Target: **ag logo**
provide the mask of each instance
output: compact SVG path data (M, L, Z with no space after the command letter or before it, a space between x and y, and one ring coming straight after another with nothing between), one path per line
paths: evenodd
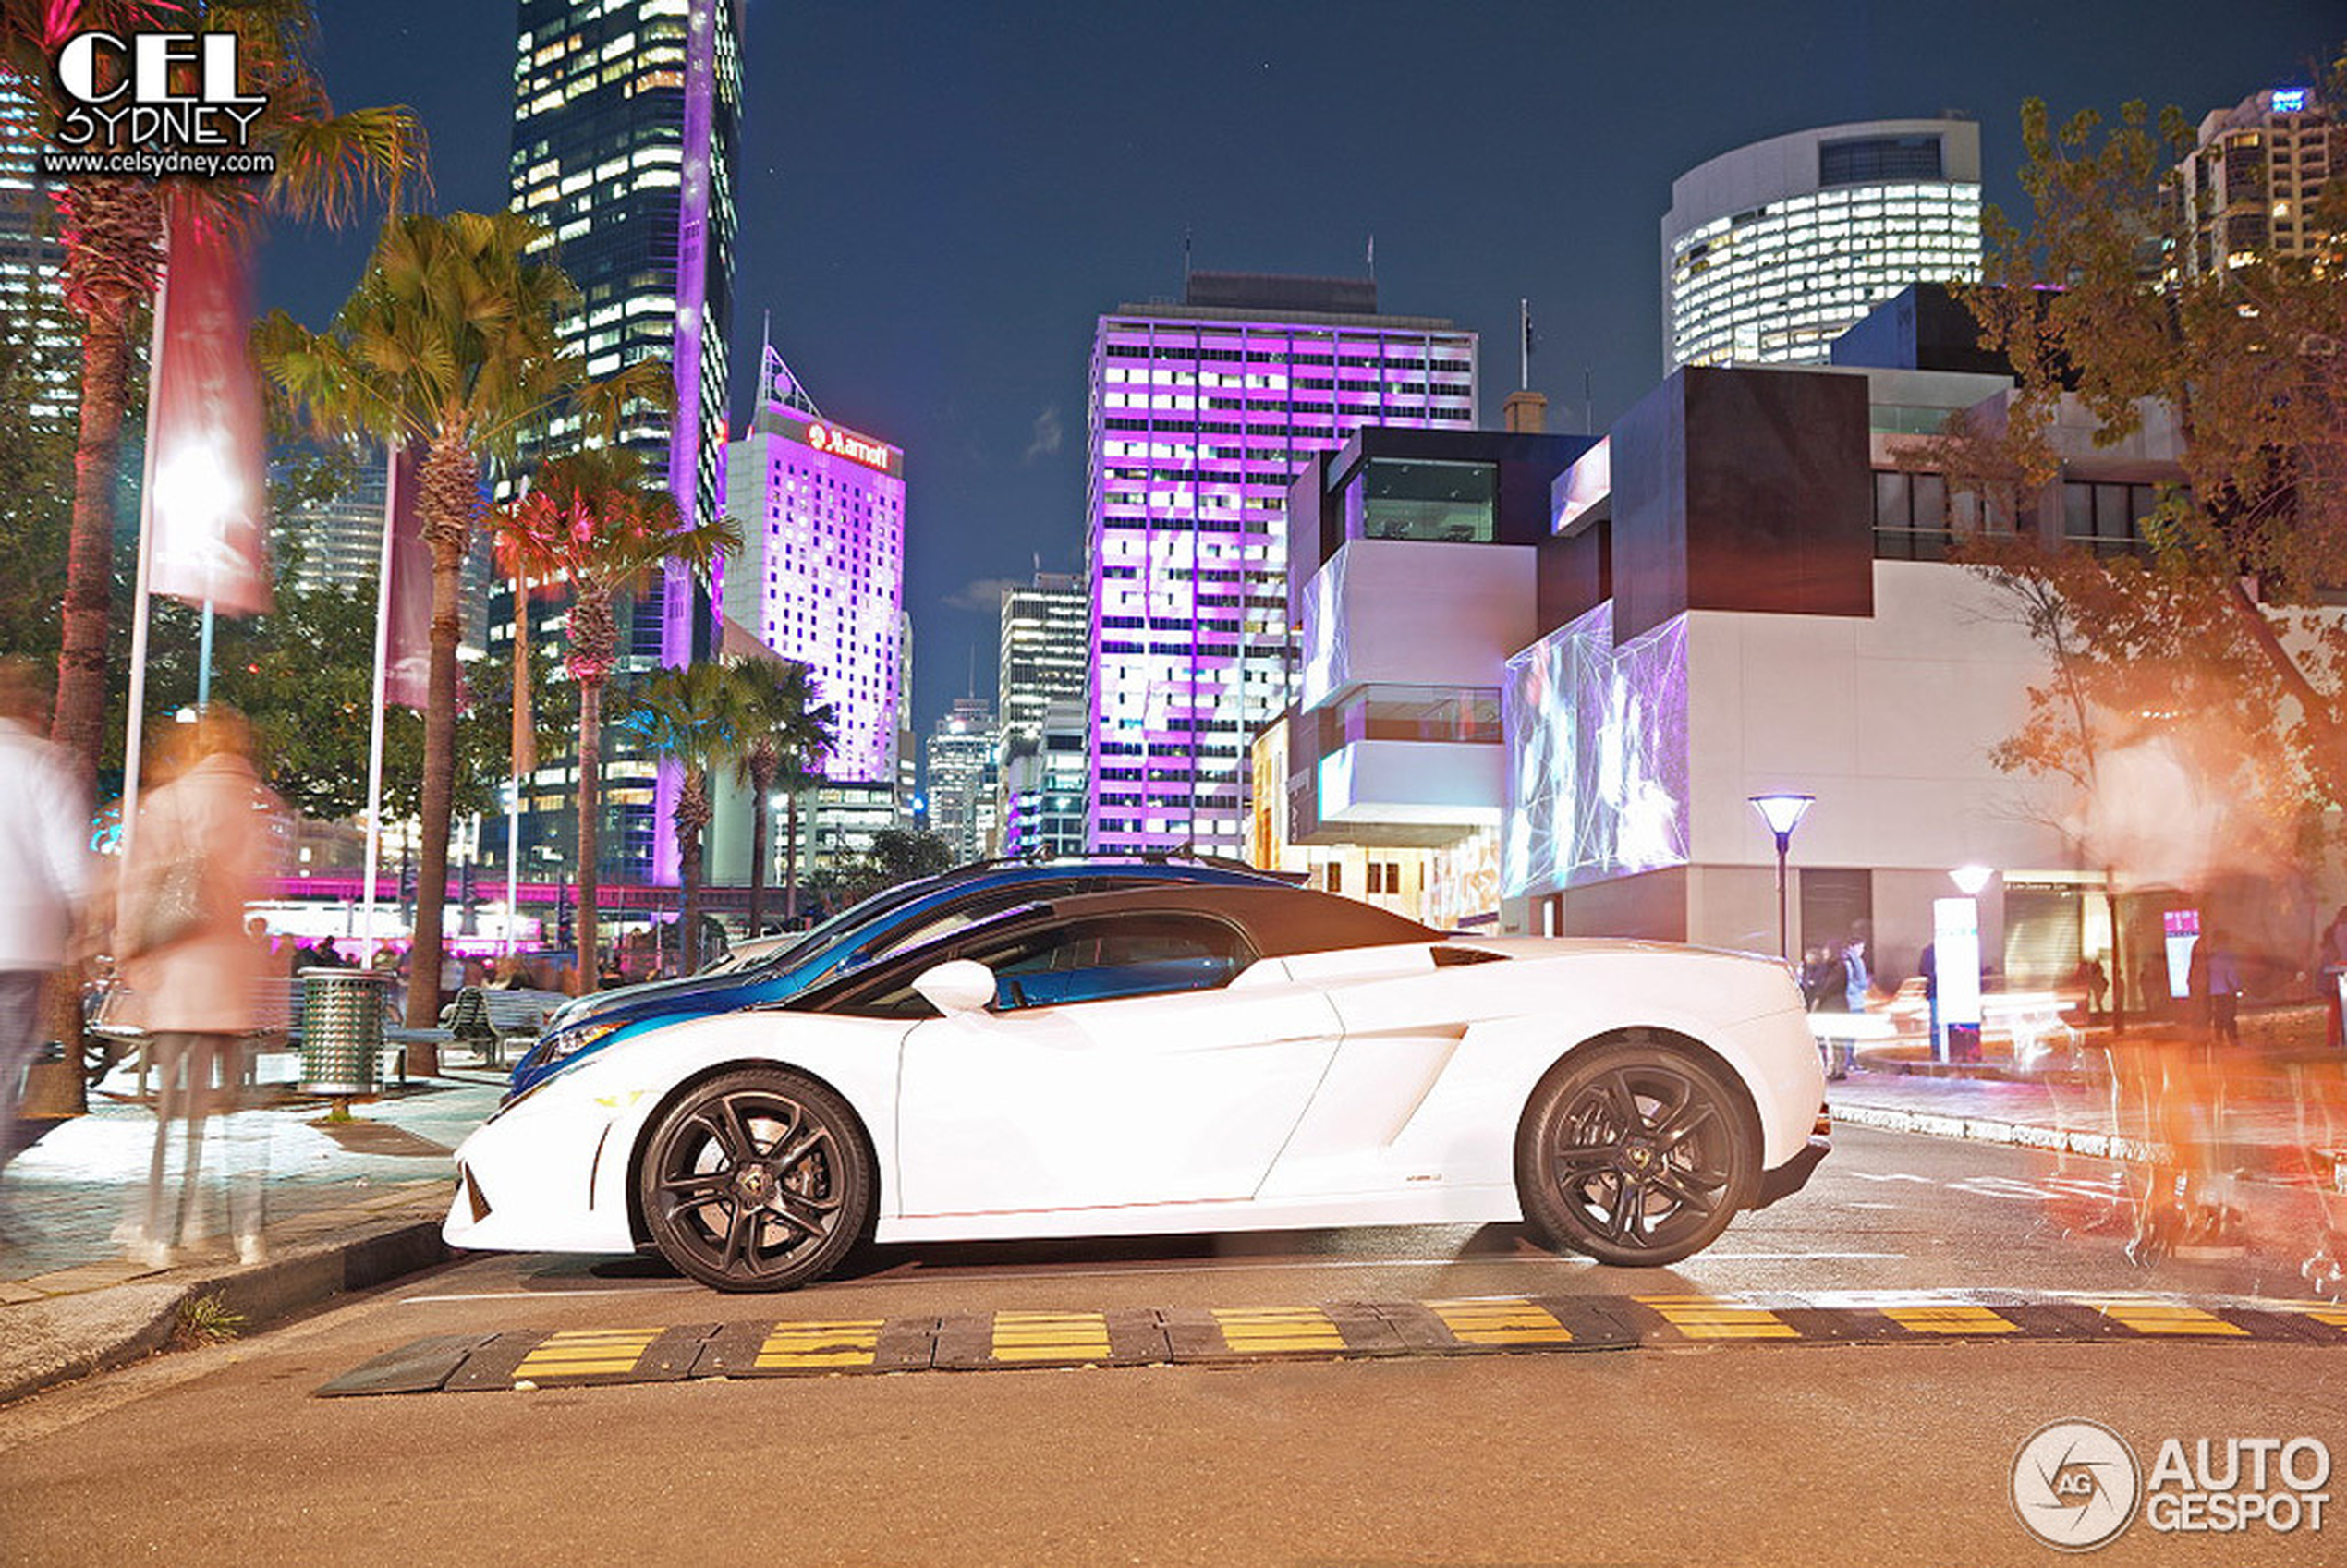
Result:
M2116 1432L2098 1422L2073 1420L2048 1424L2026 1440L2016 1454L2012 1474L2012 1496L2016 1515L2025 1527L2042 1543L2060 1550L2086 1551L2105 1545L2123 1531L2134 1519L2142 1492L2141 1470L2133 1451Z

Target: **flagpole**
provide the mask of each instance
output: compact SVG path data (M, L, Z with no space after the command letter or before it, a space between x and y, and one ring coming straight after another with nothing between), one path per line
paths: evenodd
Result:
M128 717L119 843L123 864L127 864L134 838L142 758L154 492L160 398L158 392L170 286L170 210L165 201L159 218L164 261L159 273L152 321L145 440L142 460L140 530L135 576Z
M515 628L513 643L513 730L509 737L510 761L506 833L507 893L504 952L509 956L517 951L518 886L518 834L522 778L520 737L523 732L525 706L529 697L529 589L527 577L517 565L515 576Z
M375 920L377 879L381 849L381 803L386 712L387 667L395 529L400 499L399 447L395 438L385 441L385 507L379 559L378 598L371 695L371 712L368 780L367 826L362 895L361 965L371 965L376 951Z

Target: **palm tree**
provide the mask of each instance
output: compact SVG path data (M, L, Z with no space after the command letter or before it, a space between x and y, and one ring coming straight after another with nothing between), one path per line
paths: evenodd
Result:
M370 436L422 447L417 511L432 559L432 607L423 767L418 902L407 1009L408 1027L427 1028L437 1016L442 925L454 776L460 574L482 505L482 460L511 457L521 435L561 416L608 440L628 404L664 404L670 386L665 363L644 359L599 383L587 383L581 359L562 349L556 312L575 301L576 290L556 266L530 259L549 231L512 212L406 216L386 225L362 279L326 332L313 334L278 310L256 328L258 357L268 374L321 434ZM411 1071L435 1071L437 1052L427 1044L411 1050Z
M741 665L748 687L738 765L739 777L751 787L753 820L753 841L748 927L753 937L760 932L768 849L771 794L778 781L786 785L787 817L785 846L784 918L787 923L797 915L798 792L818 775L821 763L833 747L836 710L820 700L810 672L804 663L758 662Z
M53 68L56 51L77 32L233 31L239 40L240 90L267 101L249 132L249 148L275 155L276 172L264 179L155 180L138 176L68 176L57 196L67 301L82 324L74 494L53 735L74 754L86 780L94 775L108 706L107 648L121 432L132 366L134 317L155 293L161 265L164 197L183 220L219 224L246 237L271 213L341 224L362 203L386 193L395 209L403 181L425 181L426 148L422 128L405 107L334 114L314 64L317 28L310 0L213 0L200 7L165 0L0 0L0 75L35 103L46 131L68 107ZM101 89L112 89L120 67L101 51ZM109 130L92 149L112 150Z
M671 494L647 480L642 456L627 447L603 446L563 454L541 466L527 494L500 511L493 524L505 576L562 582L570 591L565 664L578 689L578 977L582 992L596 986L602 695L621 650L613 600L668 560L679 561L697 579L707 581L717 560L740 544L739 529L726 517L686 529Z
M697 968L699 906L702 853L701 835L712 815L707 782L711 769L734 758L740 748L751 692L739 666L708 662L658 670L623 691L621 725L638 736L651 753L676 762L684 774L673 819L679 856L681 906L680 962L684 973Z

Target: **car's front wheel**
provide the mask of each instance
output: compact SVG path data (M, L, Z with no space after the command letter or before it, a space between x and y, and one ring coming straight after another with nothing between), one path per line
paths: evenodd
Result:
M1517 1186L1526 1219L1546 1240L1619 1266L1662 1266L1678 1261L1708 1246L1757 1195L1759 1173L1758 1142L1741 1095L1721 1067L1692 1052L1660 1045L1615 1044L1588 1048L1564 1059L1536 1089L1523 1124L1516 1156Z
M744 1068L702 1084L665 1112L653 1127L637 1179L641 1209L652 1240L665 1259L689 1277L721 1291L787 1290L819 1278L834 1267L859 1237L871 1206L874 1184L871 1159L854 1112L832 1089L802 1076L780 1070Z

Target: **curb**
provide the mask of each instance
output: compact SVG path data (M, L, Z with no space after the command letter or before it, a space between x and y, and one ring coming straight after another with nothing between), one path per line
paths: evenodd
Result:
M1997 1143L2136 1163L2151 1163L2161 1152L2159 1146L2112 1134L2057 1129L1996 1120L1865 1106L1831 1105L1830 1112L1833 1123L1942 1137Z
M400 1216L357 1226L334 1241L296 1246L262 1263L198 1271L153 1282L123 1285L7 1307L0 1319L8 1331L0 1341L0 1408L62 1383L129 1364L170 1346L184 1306L207 1296L217 1296L226 1310L242 1315L247 1332L348 1293L378 1285L442 1263L449 1255L434 1216Z

